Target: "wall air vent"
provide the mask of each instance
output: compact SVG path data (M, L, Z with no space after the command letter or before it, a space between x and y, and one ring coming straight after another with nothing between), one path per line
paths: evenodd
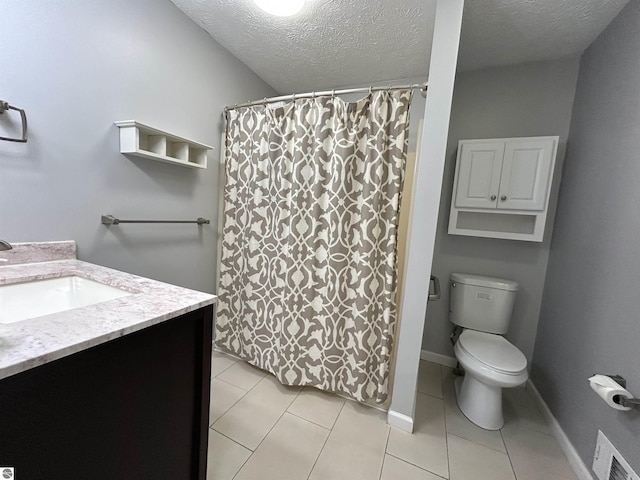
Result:
M592 468L599 480L640 480L640 478L632 469L622 456L603 433L599 430Z
M609 480L629 480L629 474L627 470L623 467L614 455L612 458L611 466L609 474Z

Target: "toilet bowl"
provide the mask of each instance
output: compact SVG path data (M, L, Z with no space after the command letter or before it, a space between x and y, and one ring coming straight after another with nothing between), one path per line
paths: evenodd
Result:
M455 356L465 371L465 376L456 380L456 393L458 405L465 416L471 421L482 428L489 430L498 430L505 424L502 412L502 388L508 388L520 386L528 380L527 361L522 352L500 335L465 329L460 336L454 346Z

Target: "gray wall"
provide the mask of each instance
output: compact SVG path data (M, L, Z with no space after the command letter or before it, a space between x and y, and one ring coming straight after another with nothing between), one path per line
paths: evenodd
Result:
M449 297L448 280L452 272L472 273L516 280L520 285L510 329L507 336L531 360L535 339L545 275L559 179L569 128L579 62L578 58L535 63L516 66L495 68L459 74L456 80L440 209L432 273L441 279L443 288L442 299L429 303L423 341L423 350L453 356L453 350L448 338L452 326L448 320L448 307ZM551 216L548 220L544 242L540 243L451 235L447 233L457 146L459 139L512 137L558 135L560 139L555 178L550 205Z
M640 296L638 292L640 277L640 258L638 245L640 234L640 1L632 0L584 54L582 59L555 229L549 262L533 365L532 380L587 465L591 464L598 429L602 430L640 474L640 412L617 412L609 407L589 389L587 378L594 373L619 374L626 378L631 392L640 397Z
M58 0L54 1L22 0L18 2L0 2L0 98L27 110L31 137L26 145L0 142L0 237L9 241L77 240L81 259L192 288L213 292L216 249L215 227L218 209L218 164L223 106L270 95L275 92L167 0ZM141 159L129 159L119 153L119 132L113 121L132 119L217 147L209 155L210 169L198 170ZM213 224L200 229L191 225L126 225L108 228L100 224L100 215L109 213L122 218L210 218ZM0 131L9 131L13 117L0 118Z

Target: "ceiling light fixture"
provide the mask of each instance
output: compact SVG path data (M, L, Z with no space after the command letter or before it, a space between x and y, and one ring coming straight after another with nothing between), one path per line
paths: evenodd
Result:
M257 5L266 12L276 16L291 16L297 14L303 7L305 0L253 0Z

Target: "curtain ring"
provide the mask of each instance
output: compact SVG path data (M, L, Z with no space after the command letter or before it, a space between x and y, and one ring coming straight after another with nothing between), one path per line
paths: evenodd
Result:
M294 103L296 99L296 95L294 92L292 95L292 100Z
M373 89L373 87L371 86L369 86L369 95L372 95Z
M263 102L263 106L266 106L267 102L267 97L264 97Z
M388 93L390 93L391 87L391 85L388 85L387 92Z
M331 94L332 98L335 98L335 89L332 89L332 93Z
M312 99L315 99L316 97L316 93L314 90L312 93Z

